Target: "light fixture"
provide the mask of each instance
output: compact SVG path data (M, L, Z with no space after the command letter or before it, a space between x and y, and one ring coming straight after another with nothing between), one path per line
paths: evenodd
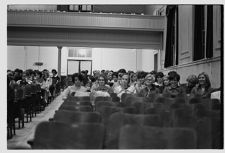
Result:
M43 64L43 62L40 62L40 47L39 45L38 52L38 62L34 62L33 66L34 64L34 66L38 66L38 69L40 65L41 67Z
M37 66L42 66L43 64L43 62L36 62L32 65Z

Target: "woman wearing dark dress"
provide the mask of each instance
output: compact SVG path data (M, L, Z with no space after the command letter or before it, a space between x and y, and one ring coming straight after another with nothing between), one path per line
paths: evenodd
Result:
M211 94L211 92L214 90L211 88L211 84L208 74L207 74L204 72L203 72L199 74L198 77L198 84L192 89L191 93L191 97L195 97L210 98Z

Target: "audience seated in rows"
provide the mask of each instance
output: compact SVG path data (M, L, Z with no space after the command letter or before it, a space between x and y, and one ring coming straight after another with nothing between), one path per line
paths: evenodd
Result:
M108 96L114 92L120 98L123 93L125 93L147 97L151 92L167 95L174 98L179 95L186 94L192 97L196 96L200 96L204 98L209 98L214 90L211 88L211 84L208 75L204 72L200 74L196 78L196 75L192 74L187 77L185 84L180 84L180 76L176 71L171 71L167 74L163 74L162 72L150 71L152 72L136 71L138 72L130 71L126 71L125 69L121 69L117 71L107 70L97 70L93 71L93 75L88 75L88 71L83 71L79 74L77 73L72 76L73 85L67 87L63 93L65 98L73 93L81 94L83 92L89 92L83 94L94 96L92 97L101 96ZM49 71L45 69L42 72L29 70L24 71L17 69L14 71L7 70L7 74L9 78L11 87L18 85L23 85L35 83L41 85L41 87L44 91L44 95L46 102L48 97L55 97L56 84L61 81L60 80L55 69L52 70L52 77L49 76Z
M219 127L220 123L220 100L210 99L215 97L216 92L220 91L220 88L212 89L208 75L205 73L200 73L197 78L194 74L187 77L187 84L180 84L180 76L177 72L172 71L165 75L161 72L152 71L148 72L141 71L135 72L122 69L116 72L110 70L94 71L94 75L88 75L88 71L82 71L82 73L73 73L72 78L73 84L67 87L62 94L64 102L59 108L58 113L62 113L60 117L66 117L62 112L78 111L81 117L78 120L86 121L84 115L92 117L94 113L98 112L99 117L102 118L101 143L101 147L93 147L100 149L104 148L109 149L128 149L126 148L142 149L143 147L156 149L158 144L164 144L158 149L181 148L220 148L215 145L221 144L219 139L220 131ZM7 71L7 92L8 106L12 106L17 94L20 87L29 87L29 85L35 85L43 90L42 98L46 100L45 95L55 96L57 85L61 78L56 79L56 84L52 83L57 76L50 77L48 70L38 71L28 70L26 71L16 70L14 71ZM8 107L7 121L8 125L12 124L11 118L12 108ZM57 124L57 118L55 117L45 125ZM55 149L54 142L54 136L51 140L53 146L49 147ZM33 148L37 147L37 139L35 139ZM72 128L78 127L79 123L73 124ZM149 128L157 132L149 133ZM51 92L50 86L54 86L54 91ZM82 127L78 134L85 134L80 132L84 131ZM133 138L132 136L133 131L137 131ZM58 142L63 137L57 137ZM146 146L141 144L146 140ZM83 147L75 146L75 148L81 149ZM128 124L136 127L127 127ZM113 101L116 97L120 100ZM68 140L74 140L71 136ZM90 139L84 138L84 142ZM71 118L67 118L69 123ZM68 138L65 134L63 138ZM155 143L156 138L159 143ZM179 133L176 131L184 131ZM63 150L66 147L62 146ZM56 74L58 72L52 71ZM142 132L144 128L146 131Z

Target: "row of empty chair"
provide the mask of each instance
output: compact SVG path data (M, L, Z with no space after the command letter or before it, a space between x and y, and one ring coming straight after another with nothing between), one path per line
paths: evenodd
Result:
M161 95L156 97L153 102L151 99L142 97L136 97L128 94L124 94L121 99L121 102L111 100L114 98L99 97L95 99L94 103L91 102L90 97L68 97L56 111L53 117L47 122L43 122L38 125L36 129L35 136L31 144L31 149L209 149L222 148L221 108L221 104L218 100L210 99L193 98L189 99L184 97L170 98Z
M36 117L37 114L44 110L47 105L53 101L53 99L52 99L47 102L44 99L43 91L40 87L39 85L33 84L28 84L24 86L19 86L15 87L14 92L11 93L14 95L7 95L15 98L12 98L8 97L7 100L7 136L8 138L12 138L16 133L16 129L24 128L25 126L24 122L25 123L31 122L33 117Z

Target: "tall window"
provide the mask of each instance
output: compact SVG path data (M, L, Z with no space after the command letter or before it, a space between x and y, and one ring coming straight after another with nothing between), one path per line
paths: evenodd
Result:
M167 20L167 28L166 45L165 60L164 67L168 67L170 66L177 65L178 63L178 6L174 5L169 5L166 10Z
M203 6L205 5L196 5L195 8L194 30L194 48L193 59L194 61L206 58L211 58L213 55L213 6L211 5Z

